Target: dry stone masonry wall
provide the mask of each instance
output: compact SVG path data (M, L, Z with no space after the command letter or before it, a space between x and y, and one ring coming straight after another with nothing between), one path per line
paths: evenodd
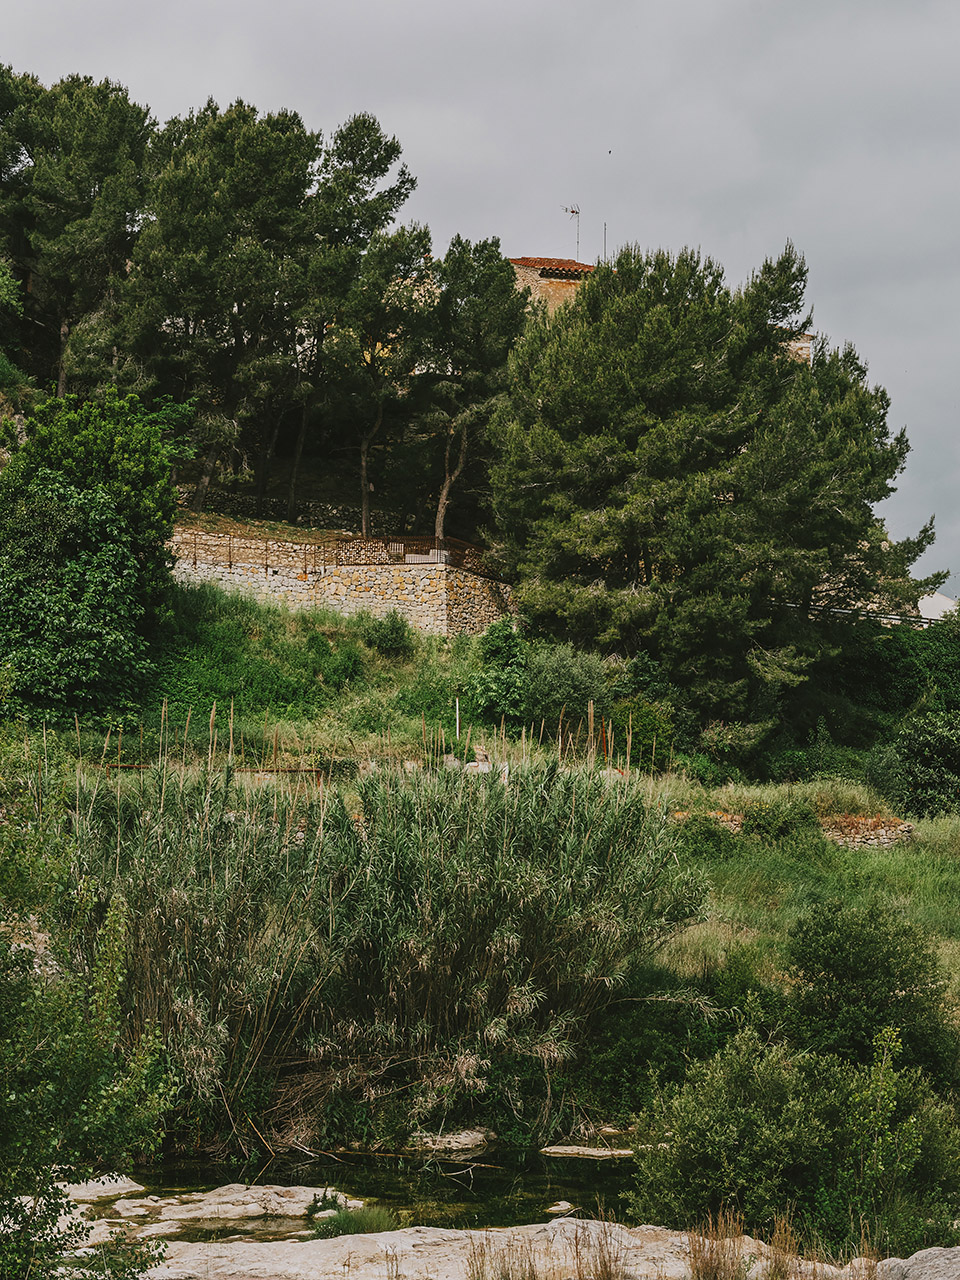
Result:
M412 556L413 563L391 561L384 550L383 563L336 564L322 545L274 540L265 541L177 528L169 546L175 558L174 578L188 584L212 583L226 590L238 590L266 603L280 603L295 609L328 607L348 616L363 611L380 618L394 609L421 631L441 635L481 632L511 609L508 586L454 565ZM366 548L365 559L376 559Z

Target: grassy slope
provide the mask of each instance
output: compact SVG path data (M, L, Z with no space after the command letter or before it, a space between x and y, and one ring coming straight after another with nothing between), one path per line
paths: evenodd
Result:
M189 603L171 640L146 722L156 729L160 703L166 699L168 722L181 737L189 714L194 755L207 756L211 704L217 701L218 746L228 746L230 706L233 702L235 746L251 764L316 767L371 758L420 761L454 738L454 698L463 692L476 668L476 642L415 635L409 656L382 656L368 618L345 618L332 612L300 613L255 604L211 590L183 593ZM919 821L912 841L892 848L844 849L808 832L766 843L744 838L732 841L726 858L710 860L712 920L680 947L702 952L714 936L713 951L721 955L730 935L754 939L754 947L775 955L789 926L816 901L837 896L852 904L877 901L898 910L935 939L960 991L960 817L953 816ZM863 786L840 779L762 787L730 784L714 790L669 773L647 782L650 799L668 810L703 814L715 810L739 813L760 797L775 802L804 801L821 815L889 813L883 799ZM497 731L463 722L461 746L484 745L499 757L513 760L554 754L553 746L510 741ZM128 751L138 750L138 740L128 737Z
M476 643L414 636L411 652L397 657L378 652L378 632L363 618L345 619L332 613L296 615L211 591L183 592L177 625L170 633L142 733L126 718L121 736L80 730L87 775L95 778L101 758L133 765L150 762L159 748L182 765L226 764L233 744L233 763L247 769L305 769L303 774L279 775L280 788L306 797L317 769L351 792L358 765L365 759L430 764L453 739L453 698L467 686L476 666ZM686 985L715 999L718 988L733 989L722 999L735 1006L751 983L782 992L786 986L784 950L789 927L820 901L884 907L916 924L936 947L947 972L954 1016L960 1006L960 819L960 815L918 823L914 841L887 849L847 850L822 838L817 829L797 830L773 840L720 832L715 838L681 841L680 857L703 870L710 883L708 918L668 944L649 979L665 990ZM671 814L681 810L695 820L717 810L740 814L757 799L790 805L800 800L822 815L884 813L884 801L860 785L835 778L795 785L703 787L679 773L641 779L648 803ZM556 757L553 745L511 740L494 730L465 724L461 752L480 741L495 758L513 763ZM642 1008L623 1006L620 1016L636 1030L638 1044L690 1030L667 1010L659 1030L645 1022ZM611 1106L618 1088L613 1070L607 1083L592 1093L597 1107ZM75 748L69 733L57 745L66 773L74 770Z

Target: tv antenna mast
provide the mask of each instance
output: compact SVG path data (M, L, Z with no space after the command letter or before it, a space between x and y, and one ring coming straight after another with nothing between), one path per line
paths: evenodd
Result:
M573 204L570 206L564 206L563 211L572 217L576 217L576 260L579 261L580 221L580 208L578 204Z

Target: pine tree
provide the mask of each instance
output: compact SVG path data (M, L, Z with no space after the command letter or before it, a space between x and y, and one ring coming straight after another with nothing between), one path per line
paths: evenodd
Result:
M777 260L768 260L741 289L730 290L717 263L687 249L676 256L626 249L611 266L599 265L570 305L533 320L515 354L507 402L493 428L498 453L491 479L504 561L518 582L518 599L532 619L547 630L609 649L648 650L689 693L705 718L760 719L774 711L781 691L802 682L818 649L817 612L906 605L933 584L911 582L908 567L933 538L930 524L913 540L890 542L872 508L890 493L908 452L906 436L887 429L887 393L867 383L866 368L850 346L838 352L819 341L807 361L793 347L811 321L802 311L807 268L790 244Z

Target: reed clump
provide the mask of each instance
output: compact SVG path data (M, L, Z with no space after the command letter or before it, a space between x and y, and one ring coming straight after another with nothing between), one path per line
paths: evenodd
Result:
M182 1081L184 1098L219 1110L221 1122L271 1148L281 1133L321 1106L332 1088L355 1084L369 1098L429 1081L434 1091L480 1090L490 1061L503 1052L556 1063L570 1056L585 1028L652 953L700 912L705 891L701 876L677 866L673 831L649 808L639 787L556 766L520 768L509 777L381 770L344 788L242 787L228 769L184 769L162 759L156 769L115 784L78 782L75 801L55 819L75 849L78 904L67 929L80 964L110 903L122 902L126 924L124 1016L132 1038L156 1026Z
M621 1229L612 1219L601 1215L599 1221L579 1221L571 1238L554 1241L551 1247L538 1249L534 1240L514 1237L503 1239L486 1232L472 1239L468 1248L466 1280L628 1280Z
M752 1260L746 1256L744 1249L744 1221L742 1215L732 1210L722 1209L716 1215L708 1214L706 1219L688 1235L688 1248L691 1280L746 1280Z

